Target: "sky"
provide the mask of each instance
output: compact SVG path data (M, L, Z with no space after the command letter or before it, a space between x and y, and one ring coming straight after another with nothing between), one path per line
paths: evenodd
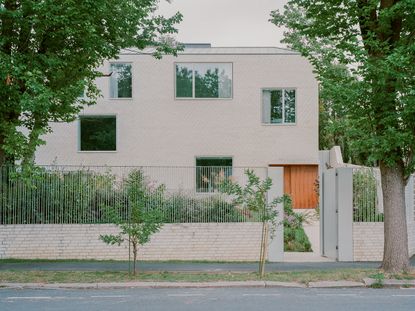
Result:
M160 0L159 13L167 17L172 16L175 12L180 11L183 15L183 21L178 26L179 33L175 36L179 42L186 43L210 43L214 46L270 46L285 47L280 41L283 35L283 30L277 27L269 21L271 11L277 9L282 9L287 0L171 0L171 3L164 0Z

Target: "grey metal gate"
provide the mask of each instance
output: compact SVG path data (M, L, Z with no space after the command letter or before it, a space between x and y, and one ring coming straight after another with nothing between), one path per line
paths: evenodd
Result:
M338 252L337 248L338 242L338 225L337 200L336 196L337 194L336 169L327 169L322 174L322 199L321 210L322 242L322 255L332 259L338 259Z

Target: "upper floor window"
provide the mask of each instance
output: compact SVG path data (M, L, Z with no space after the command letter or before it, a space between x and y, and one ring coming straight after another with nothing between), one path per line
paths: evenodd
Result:
M262 122L269 124L292 124L296 122L296 93L295 89L262 89Z
M127 63L111 63L111 71L112 73L110 77L110 98L132 98L132 77L131 64Z
M176 63L176 98L232 98L232 63Z
M116 151L116 116L80 116L79 120L80 124L80 138L79 151Z

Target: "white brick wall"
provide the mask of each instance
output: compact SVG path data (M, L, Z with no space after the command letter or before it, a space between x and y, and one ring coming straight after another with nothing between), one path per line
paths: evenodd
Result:
M119 61L132 62L133 86L133 99L109 99L109 78L97 78L97 85L102 91L103 98L99 99L97 105L86 107L81 113L90 115L117 114L117 152L78 152L78 122L64 123L51 123L53 132L43 137L48 144L39 147L36 153L36 164L127 166L194 166L196 156L232 156L234 167L257 166L268 166L268 164L318 164L318 86L308 60L298 55L239 55L203 54L185 55L181 54L176 57L166 55L160 61L146 55L121 55ZM175 99L175 62L233 62L233 99ZM289 88L296 88L297 109L295 125L265 125L261 123L261 88ZM110 64L106 61L99 71L106 73L110 72Z
M354 261L380 261L383 259L384 237L384 227L383 223L371 222L363 222L359 223L353 223L353 255ZM409 256L415 255L415 222L412 221L407 224L408 228L408 244Z
M163 226L162 230L153 236L150 243L146 244L139 252L139 258L145 260L193 260L254 261L258 259L261 233L261 223L208 223L192 224L167 224ZM103 259L128 260L128 245L110 246L99 240L99 234L109 234L118 232L116 227L112 225L5 225L0 227L0 258L45 259Z
M408 223L408 240L409 256L415 255L415 221L413 221Z
M358 223L354 222L353 225L353 261L381 261L383 257L383 251L384 243L383 236L384 228L383 223L375 222L362 222Z

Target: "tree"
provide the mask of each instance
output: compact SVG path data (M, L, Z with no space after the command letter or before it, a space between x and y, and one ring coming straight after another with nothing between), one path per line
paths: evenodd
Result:
M334 84L324 84L324 87L320 85L319 96L319 150L326 150L330 149L334 146L340 146L342 152L343 160L347 163L351 163L361 165L373 166L376 164L368 160L368 154L362 152L360 153L352 152L351 147L352 141L348 131L349 125L347 112L342 101L338 100L338 85ZM333 64L331 70L335 72L334 76L344 76L348 78L350 77L350 73L347 67L343 65Z
M319 150L328 150L335 146L340 146L343 158L345 162L350 162L355 164L359 164L350 152L350 147L349 149L350 141L348 136L347 138L347 117L342 106L336 101L337 89L327 86L324 88L320 86L319 95ZM342 71L344 74L349 75L348 69L344 66L333 65L332 70ZM339 72L336 74L343 74Z
M40 137L50 131L49 122L72 121L83 107L94 103L100 93L94 83L95 79L104 75L96 69L106 59L116 58L121 49L135 47L141 49L151 45L155 47L154 56L161 57L161 53L176 53L178 47L165 38L170 34L176 32L174 25L181 20L180 12L168 19L155 15L159 0L98 0L94 1L48 0L0 0L0 166L6 163L14 163L18 159L30 165L37 146L43 143ZM88 99L77 98L85 91Z
M152 234L158 232L162 226L163 216L161 210L164 194L165 185L161 185L157 187L150 187L142 171L140 170L135 170L130 173L126 182L126 199L129 212L128 219L122 219L120 211L123 206L110 207L107 211L107 216L110 221L120 228L120 232L116 235L101 235L100 239L104 242L111 245L120 245L126 241L132 247L133 255L133 274L136 275L136 264L139 247L149 242Z
M272 185L272 180L268 176L265 180L261 180L252 170L248 169L245 172L248 179L247 184L243 187L237 183L228 178L223 180L220 185L219 188L222 192L233 196L233 204L256 214L262 223L262 229L259 260L259 274L261 278L265 276L265 264L267 251L268 239L269 237L274 235L277 222L278 213L276 209L277 204L281 203L283 199L279 197L268 203L267 194Z
M289 0L282 14L278 11L272 12L272 22L278 26L287 27L283 41L309 59L323 88L330 87L336 95L333 100L343 106L347 122L347 133L351 141L350 147L355 154L367 156L368 161L380 163L385 218L384 223L385 233L384 256L382 266L387 272L398 272L409 268L407 229L405 213L405 186L410 175L414 172L415 130L415 45L415 0L357 0L337 1ZM332 69L333 64L346 67L351 75L342 75Z

